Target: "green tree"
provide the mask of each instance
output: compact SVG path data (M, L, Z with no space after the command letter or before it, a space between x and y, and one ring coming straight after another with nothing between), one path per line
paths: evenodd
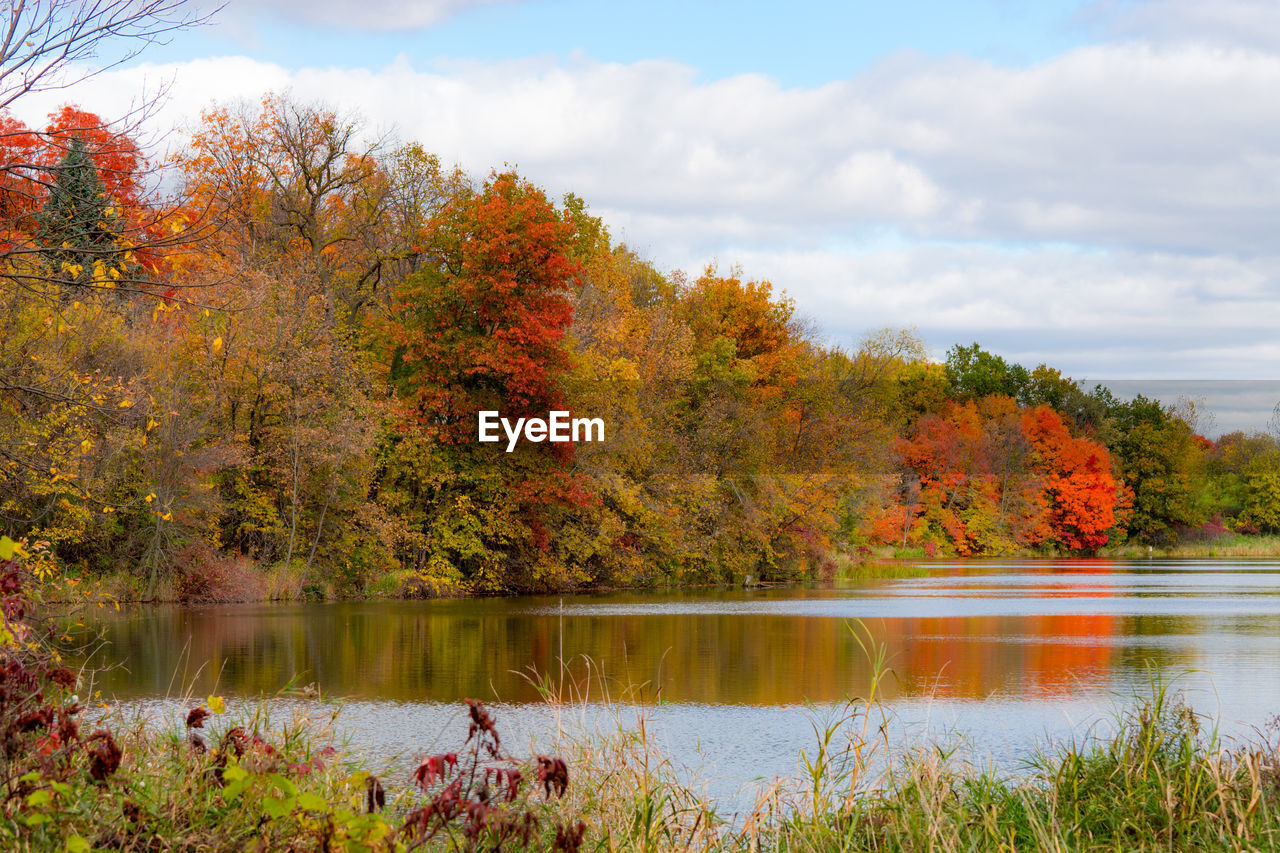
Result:
M1019 364L1010 364L1003 357L983 350L976 342L969 346L955 345L948 351L945 364L947 378L951 385L953 397L959 401L974 400L992 396L1007 396L1026 404L1030 373Z
M116 265L121 254L119 244L120 222L117 210L109 197L94 160L81 136L77 134L71 138L61 162L51 169L52 181L46 201L37 219L40 239L49 250L48 255L52 278L69 285L81 285L108 277L107 271Z
M1243 473L1245 495L1241 520L1269 532L1280 532L1280 451L1273 449L1257 455L1245 466Z
M1194 501L1193 482L1201 452L1187 423L1157 401L1138 395L1131 401L1113 404L1109 418L1115 430L1108 449L1119 458L1122 478L1133 494L1132 510L1128 523L1129 536L1151 542L1176 541L1180 528L1196 525L1201 521Z

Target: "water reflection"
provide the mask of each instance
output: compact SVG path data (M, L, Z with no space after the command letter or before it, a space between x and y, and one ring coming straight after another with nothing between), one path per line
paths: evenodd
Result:
M1270 661L1280 649L1280 565L1273 563L1118 563L1079 561L940 566L924 577L833 588L607 595L552 599L340 603L194 608L145 608L108 616L102 624L107 644L100 659L123 663L99 679L105 693L129 699L218 690L233 695L273 693L290 681L316 682L327 694L374 700L447 703L469 696L515 703L538 701L537 676L557 678L560 660L569 661L569 675L591 699L625 698L633 688L675 703L765 706L826 703L866 694L873 673L857 632L885 646L894 676L885 683L887 699L974 700L993 696L1049 700L1103 692L1146 679L1148 668L1207 669L1227 677L1275 680ZM607 676L587 682L586 659Z

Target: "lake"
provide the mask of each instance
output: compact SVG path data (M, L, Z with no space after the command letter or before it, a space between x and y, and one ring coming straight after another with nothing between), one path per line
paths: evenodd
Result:
M875 649L883 649L886 671L879 683L895 745L935 738L960 745L971 758L1014 772L1038 745L1110 731L1116 710L1149 692L1153 677L1169 679L1194 708L1221 720L1226 734L1247 734L1280 711L1280 561L1144 561L1064 560L928 563L923 576L811 587L583 595L571 597L133 608L100 614L105 646L94 660L121 664L97 678L103 695L174 713L183 694L253 697L313 683L327 696L344 699L339 726L374 760L453 748L465 733L461 700L468 696L492 703L500 726L519 737L545 739L556 725L609 730L645 709L650 733L673 759L719 799L734 800L752 780L796 773L798 752L814 745L814 727L872 688ZM548 688L572 701L558 712L543 700Z

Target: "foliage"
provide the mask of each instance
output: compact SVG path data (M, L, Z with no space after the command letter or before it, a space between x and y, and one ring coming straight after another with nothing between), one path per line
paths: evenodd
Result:
M569 257L575 232L537 188L510 172L492 176L479 191L455 198L433 221L431 263L405 280L387 333L394 346L389 377L404 403L397 414L397 457L413 459L413 469L401 468L412 496L412 509L420 514L425 546L410 564L429 575L457 575L479 590L538 584L548 567L549 537L561 509L587 503L588 497L569 469L573 454L567 445L525 443L512 453L476 442L477 416L481 410L499 411L509 419L543 416L566 405L557 383L569 364L562 342L573 313L568 295L578 268Z
M947 546L960 555L1008 553L1019 548L1054 545L1065 550L1091 552L1105 544L1116 517L1117 487L1107 449L1095 442L1071 435L1060 414L1047 406L1021 407L1009 396L993 396L963 403L953 403L940 415L925 415L897 445L903 468L899 476L904 488L874 523L875 536L885 545L896 541Z
M1204 447L1195 441L1191 427L1168 407L1139 395L1130 402L1113 404L1109 414L1117 431L1108 448L1119 458L1121 476L1133 495L1131 513L1128 520L1129 535L1148 541L1176 540L1179 528L1198 524L1200 520L1192 497L1193 477Z
M344 595L400 588L417 595L567 589L593 586L826 577L838 569L832 554L877 544L969 555L1052 549L1086 553L1127 538L1153 543L1220 530L1273 530L1277 517L1266 455L1246 441L1213 445L1194 435L1185 417L1150 400L1117 401L1104 387L1087 392L1047 364L1029 370L973 343L934 363L912 331L880 330L850 351L820 342L773 283L709 265L696 277L663 272L614 238L581 198L569 193L558 208L533 184L509 170L478 183L417 146L371 137L358 117L271 94L256 104L213 107L170 165L182 179L178 203L145 192L146 160L127 132L75 107L61 108L39 132L2 117L4 288L0 293L0 509L7 532L47 540L58 564L74 575L126 572L137 596L194 599ZM479 444L477 412L541 418L556 409L604 421L605 442Z
M1241 515L1242 522L1272 533L1280 532L1280 451L1272 449L1257 455L1244 467L1243 474L1245 493Z

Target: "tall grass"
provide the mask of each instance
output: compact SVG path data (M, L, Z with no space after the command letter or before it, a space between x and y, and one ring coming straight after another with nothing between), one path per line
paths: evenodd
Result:
M584 795L572 802L588 825L587 837L601 850L810 851L1130 851L1235 851L1280 849L1280 741L1272 728L1247 745L1226 746L1179 697L1158 684L1151 695L1123 715L1116 735L1041 752L1022 773L1011 777L973 766L934 744L916 745L886 767L884 738L875 725L876 702L852 704L839 729L818 726L815 750L803 759L801 776L764 786L747 816L732 823L719 817L713 805L661 770L669 765L639 727L603 743L581 744L572 754L580 792L607 791L608 795ZM842 734L850 735L843 750L834 749Z
M1234 534L1213 541L1181 542L1166 546L1151 546L1136 544L1129 544L1103 549L1101 556L1116 558L1144 558L1148 557L1177 558L1271 558L1280 557L1280 535L1251 535Z

